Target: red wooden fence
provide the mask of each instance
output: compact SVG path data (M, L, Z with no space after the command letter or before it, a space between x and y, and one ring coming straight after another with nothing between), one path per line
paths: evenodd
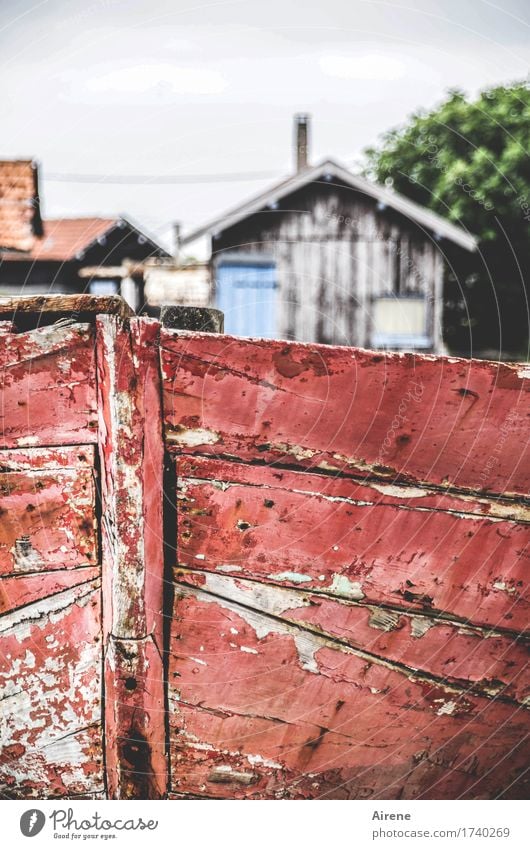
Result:
M35 327L35 304L2 325L2 521L0 533L0 674L3 746L0 761L4 797L107 795L113 798L525 798L528 793L528 541L529 537L528 370L522 366L394 354L174 331L148 319L127 317L121 304L82 298L73 324ZM41 303L49 322L69 305Z

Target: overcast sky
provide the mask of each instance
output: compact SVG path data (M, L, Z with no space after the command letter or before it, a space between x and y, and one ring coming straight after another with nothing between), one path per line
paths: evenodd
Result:
M0 0L0 57L2 98L0 157L35 157L41 164L44 213L48 216L127 213L162 241L171 236L171 221L180 220L187 231L262 189L291 170L292 113L310 111L313 123L312 161L330 156L354 167L364 147L375 142L381 132L400 123L416 108L436 105L448 88L457 86L471 93L488 84L527 78L530 58L530 5L527 0L402 0L218 0L203 3L193 0ZM106 184L104 179L124 175L219 175L260 171L263 179L189 184ZM100 184L59 181L61 174L103 174Z

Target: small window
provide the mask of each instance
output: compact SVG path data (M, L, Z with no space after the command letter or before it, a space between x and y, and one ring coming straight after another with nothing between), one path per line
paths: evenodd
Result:
M95 295L114 295L118 293L118 284L115 280L95 279L90 282L89 289L90 294Z
M388 296L374 299L372 307L373 311L372 318L373 326L371 345L376 348L397 349L423 349L432 347L432 342L427 327L427 303L423 297L396 297Z

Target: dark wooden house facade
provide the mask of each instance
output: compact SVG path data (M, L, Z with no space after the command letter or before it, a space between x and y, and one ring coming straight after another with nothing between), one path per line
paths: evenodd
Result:
M216 303L224 312L227 331L235 334L399 350L421 350L437 353L443 351L442 322L444 264L455 251L475 251L477 242L471 234L387 188L371 183L330 159L312 168L298 155L295 175L187 236L183 242L188 244L207 234L211 239L211 264Z
M85 292L102 295L122 293L133 308L138 308L142 301L141 294L135 291L135 281L124 281L117 273L113 278L108 269L119 268L125 260L142 262L152 258L161 259L170 257L169 253L144 232L124 217L86 217L47 219L41 219L38 186L38 168L35 162L24 160L15 161L3 160L0 164L0 295L9 296L43 294L75 294ZM80 273L86 266L94 270L94 275L89 277ZM99 267L103 273L98 276Z

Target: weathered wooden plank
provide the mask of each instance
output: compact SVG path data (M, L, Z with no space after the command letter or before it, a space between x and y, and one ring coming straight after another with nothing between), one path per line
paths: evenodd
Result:
M30 575L4 576L0 578L0 616L56 594L66 589L95 580L100 577L100 566L87 566L74 569L57 569L53 571L45 571Z
M84 446L57 446L53 448L17 448L5 450L0 450L0 472L4 473L40 470L67 469L71 470L82 469L94 469L95 451L93 444Z
M0 335L0 393L2 397L2 406L0 414L0 448L14 448L26 446L73 445L93 443L97 440L97 417L94 342L93 329L84 323L64 327L49 326L23 333L4 334Z
M102 314L113 314L126 318L134 314L128 304L120 296L96 296L88 294L75 294L71 295L55 294L48 295L37 295L14 297L0 297L0 315L12 315L16 318L17 314L49 314L75 317Z
M271 615L332 639L338 639L346 646L364 652L368 659L373 657L413 674L418 672L437 679L439 684L447 683L486 697L500 697L530 706L530 679L528 671L529 651L528 641L513 635L433 616L328 597L320 593L271 585L227 575L177 568L174 576L178 583L199 588L215 596L233 601L267 615Z
M179 565L319 592L337 598L455 617L465 622L517 632L527 631L529 610L527 562L530 538L530 524L511 521L505 518L505 511L519 508L414 488L379 485L284 470L204 459L179 457L177 464L179 494L178 559Z
M0 517L0 575L35 572L44 570L69 568L97 563L96 499L93 464L94 454L92 445L80 448L40 449L16 449L0 452Z
M526 778L528 715L524 709L495 699L487 699L444 682L435 682L419 674L405 672L384 661L369 658L337 642L235 602L179 585L176 589L175 613L172 625L169 685L171 737L172 793L219 798L497 798L525 798L529 784Z
M378 353L356 349L253 340L203 334L177 334L161 331L166 437L168 445L178 452L229 455L245 460L290 464L310 468L381 477L496 494L528 494L530 484L530 467L528 441L529 373L526 366L406 354Z
M111 316L103 316L97 319L100 456L102 475L102 525L104 605L106 778L110 798L160 798L167 792L167 762L165 750L163 640L163 572L164 568L162 510L163 486L163 448L161 426L158 344L159 324L153 321L132 319L130 323Z
M99 581L89 581L0 617L0 684L2 747L0 754L0 795L9 798L43 798L100 792L103 786L101 723L101 613Z

